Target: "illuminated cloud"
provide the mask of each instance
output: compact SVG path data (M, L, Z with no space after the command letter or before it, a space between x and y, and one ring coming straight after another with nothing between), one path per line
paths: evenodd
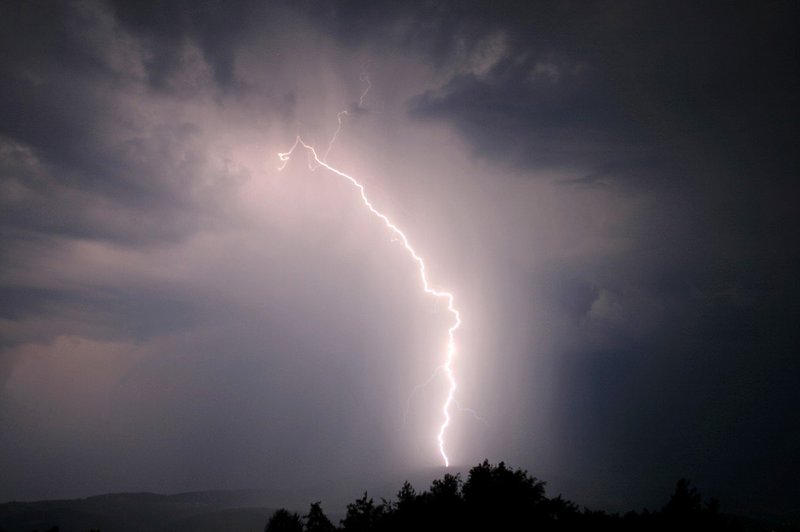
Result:
M786 502L757 499L777 485L791 501L797 490L786 481L800 432L787 412L798 409L795 310L797 125L794 5L753 6L594 4L576 7L558 1L498 8L468 2L404 3L88 2L56 4L10 3L0 21L0 331L0 499L75 496L114 490L180 490L261 485L338 486L315 497L324 500L441 464L431 438L441 423L442 382L408 394L429 377L450 316L420 290L416 266L354 198L351 185L297 161L278 173L274 158L297 138L326 147L342 109L349 111L327 162L363 183L376 207L403 228L436 280L457 295L463 321L458 343L459 405L478 411L488 426L458 408L448 429L448 453L456 466L488 458L526 468L590 506L599 490L621 509L662 501L665 486L686 475L725 501L748 500L753 508L786 507ZM365 71L371 82L369 97L359 104Z

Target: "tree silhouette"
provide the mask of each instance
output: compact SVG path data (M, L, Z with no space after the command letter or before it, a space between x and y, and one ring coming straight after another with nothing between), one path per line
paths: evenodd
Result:
M545 506L544 483L529 475L526 471L508 469L502 461L496 466L492 466L486 459L482 464L471 469L467 480L463 488L464 499L470 521L480 528L493 529L516 529L524 524L537 525L547 519L548 510Z
M682 478L676 483L675 491L666 505L663 510L665 514L675 516L687 516L702 511L702 499L700 495L687 479Z
M428 531L445 532L453 530L568 532L573 530L626 532L651 531L658 532L689 531L716 532L738 530L719 515L717 501L704 502L698 491L685 479L679 480L671 497L660 512L628 512L624 516L586 509L580 510L577 505L560 496L549 498L545 495L545 484L523 470L509 468L502 462L495 466L486 461L470 470L465 483L459 475L447 474L433 481L428 491L418 492L406 481L398 491L395 502L383 500L378 506L367 493L347 506L347 512L338 530L326 517L319 502L313 503L305 518L305 528L298 516L285 510L278 510L269 521L266 532L294 531L321 532L383 532Z
M342 530L349 532L363 532L376 529L384 514L387 509L385 505L377 507L365 491L363 497L357 500L353 503L347 505L347 511L345 519L342 520Z
M265 528L265 532L303 532L303 524L298 514L282 508L277 510L276 510L270 518Z
M431 499L437 503L448 505L458 503L461 499L461 484L460 474L453 475L446 474L441 480L437 479L432 482L430 491Z
M684 530L702 530L706 531L721 530L725 528L725 522L718 514L718 502L713 498L705 505L700 494L691 484L689 480L682 478L677 482L674 493L663 509L662 516L665 525L670 528L678 527Z
M416 491L408 481L405 481L402 486L397 495L397 500L396 507L397 511L403 511L404 509L412 507L416 503L417 497Z
M412 485L406 480L397 494L397 501L393 507L393 511L388 516L386 529L394 531L395 530L401 531L404 530L422 529L419 525L421 510L421 500Z
M445 530L453 528L462 528L463 514L463 499L461 490L462 486L460 475L447 474L441 479L437 479L432 482L429 492L425 493L425 522L435 529L440 530Z
M306 532L332 532L336 530L336 528L324 513L321 507L321 503L319 501L311 504L308 515L304 516L305 522L305 528Z

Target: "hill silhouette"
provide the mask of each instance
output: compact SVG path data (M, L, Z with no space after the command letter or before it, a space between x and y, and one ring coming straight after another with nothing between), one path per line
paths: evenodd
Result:
M180 530L186 532L211 532L217 530L234 532L263 529L263 525L275 509L263 506L263 501L267 500L271 493L254 490L232 491L191 492L173 495L163 495L151 493L124 493L100 495L81 499L28 502L11 502L0 505L0 532L13 532L50 531L57 527L58 532L86 532L92 530L107 532L140 532L144 531L163 532Z

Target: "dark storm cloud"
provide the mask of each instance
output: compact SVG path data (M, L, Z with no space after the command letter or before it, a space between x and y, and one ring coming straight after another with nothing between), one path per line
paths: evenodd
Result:
M5 227L110 240L122 242L172 239L191 232L198 224L197 201L190 199L191 180L208 165L198 137L198 127L190 122L148 123L136 114L142 111L130 99L137 89L136 51L124 49L137 43L119 38L115 21L92 5L42 5L24 3L4 7L3 58L4 81L0 87L0 134L4 196L2 215Z
M745 6L719 4L700 6L685 3L641 6L635 3L595 4L575 11L564 7L517 13L518 18L498 21L493 13L486 14L489 23L469 31L443 17L438 34L450 35L449 55L464 40L467 48L477 46L493 32L505 32L507 48L487 73L457 75L439 89L427 92L411 102L411 111L417 117L451 121L471 140L478 151L507 163L509 154L519 164L536 166L558 156L562 163L586 159L581 148L590 149L589 162L602 163L610 156L627 159L631 156L617 151L651 147L679 159L705 156L730 161L732 169L745 165L752 171L771 173L776 155L784 155L791 144L797 112L797 98L791 82L798 69L793 59L792 21L797 19L794 5L775 3L752 11ZM545 152L550 141L562 150L561 155ZM770 179L787 178L786 168ZM790 163L782 156L777 164Z
M263 21L261 16L264 4L252 1L173 2L166 3L157 1L132 3L123 1L113 1L113 10L122 25L144 38L148 47L154 51L146 63L148 78L153 87L164 88L167 78L182 60L181 54L185 39L190 39L199 45L213 69L215 81L223 86L234 86L236 82L234 71L234 50L253 29L256 20Z
M5 349L30 341L49 341L61 334L84 334L89 336L149 338L186 325L181 316L193 315L184 296L139 288L77 285L59 281L61 269L73 267L70 247L76 242L99 242L138 250L181 241L203 229L220 224L220 203L247 174L209 156L205 128L173 112L189 94L196 96L217 89L214 79L196 81L198 68L184 57L174 63L172 71L160 70L159 82L169 78L174 100L161 100L146 87L148 81L157 86L155 74L148 77L147 59L161 56L158 46L133 36L105 5L91 2L10 2L3 5L0 21L0 68L4 73L0 89L0 268L5 279L0 287L4 323L11 327L3 332L2 344ZM0 358L0 378L3 382L16 357L6 352ZM192 35L176 37L179 44L192 45ZM267 112L283 112L266 102ZM177 77L187 69L188 79Z
M513 57L504 57L483 76L467 74L456 77L439 90L428 92L410 101L412 117L450 121L471 140L478 154L498 162L523 166L590 162L610 164L624 152L634 152L642 147L634 126L621 120L620 105L603 93L600 85L578 65L560 65L535 59L518 60Z

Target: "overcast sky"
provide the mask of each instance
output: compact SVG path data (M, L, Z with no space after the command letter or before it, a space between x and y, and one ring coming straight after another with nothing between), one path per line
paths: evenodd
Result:
M324 153L342 110L348 111L327 162L362 181L373 204L399 225L425 260L433 287L451 291L463 319L454 369L459 385L446 443L452 464L466 468L485 458L528 469L580 503L627 508L662 505L678 477L689 476L704 493L722 498L723 510L752 509L786 512L796 500L800 442L797 271L798 111L797 4L790 2L539 2L166 2L2 2L0 20L0 500L72 497L114 491L323 486L318 494L357 493L378 481L393 483L443 465L435 441L448 384L440 371L450 316L444 303L422 293L417 270L399 242L365 209L352 185L321 167L312 172L299 152L280 172L277 154L290 148L297 134Z

